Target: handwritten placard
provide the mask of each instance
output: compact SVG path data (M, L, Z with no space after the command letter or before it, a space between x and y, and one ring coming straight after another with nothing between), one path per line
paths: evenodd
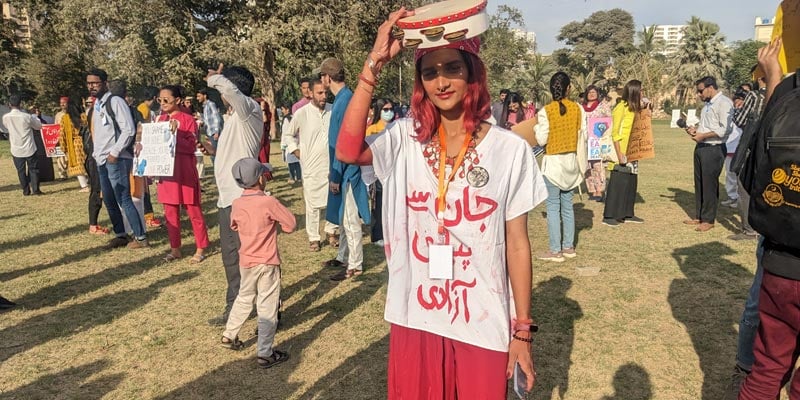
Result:
M42 124L41 134L47 157L63 157L65 155L59 144L59 140L61 135L61 129L60 125L54 124Z
M588 130L588 160L599 160L603 159L603 152L601 138L605 135L611 135L612 118L608 117L597 117L595 118L589 118L587 126ZM609 150L613 152L613 148Z
M142 131L141 142L142 148L140 153L136 160L134 172L136 176L173 176L175 153L175 137L171 130L169 122L159 122L142 124Z
M779 54L779 60L784 74L793 72L800 67L800 0L785 0L778 6L775 17L772 38L782 37L782 47Z
M652 128L652 114L650 110L646 109L636 113L633 124L628 144L626 155L628 161L634 161L655 158L654 140Z

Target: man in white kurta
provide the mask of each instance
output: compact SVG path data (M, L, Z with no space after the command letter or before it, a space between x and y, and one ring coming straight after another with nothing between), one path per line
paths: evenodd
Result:
M316 81L312 83L312 99L308 104L300 108L293 116L286 141L287 145L287 153L291 153L298 157L301 164L303 183L303 191L306 210L306 230L312 249L319 250L321 237L319 232L320 210L326 208L329 185L329 177L330 159L328 147L328 136L332 105L325 102L327 94L322 82ZM329 234L335 234L336 225L326 223L325 232Z

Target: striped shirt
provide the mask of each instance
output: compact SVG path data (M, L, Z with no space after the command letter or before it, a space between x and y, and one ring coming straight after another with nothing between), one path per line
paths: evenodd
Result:
M737 127L744 128L750 120L759 118L763 111L765 95L765 89L761 89L757 90L753 90L749 91L744 100L743 107L734 110L733 122Z

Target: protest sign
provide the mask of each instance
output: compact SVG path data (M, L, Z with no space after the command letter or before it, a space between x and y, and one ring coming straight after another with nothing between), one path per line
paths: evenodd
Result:
M608 117L596 117L594 118L589 118L587 126L588 132L588 159L590 161L603 159L603 151L601 139L604 135L611 135L612 118ZM606 149L606 151L615 151L611 147L610 149Z
M61 129L60 125L54 124L42 124L41 134L47 157L61 157L65 156L59 144L59 141L61 133Z
M173 176L175 153L175 137L171 130L169 122L159 122L142 124L142 129L141 144L142 148L135 162L134 175L139 176Z
M626 154L628 161L634 161L655 158L654 144L654 140L652 128L652 114L650 110L646 109L636 113L631 131Z

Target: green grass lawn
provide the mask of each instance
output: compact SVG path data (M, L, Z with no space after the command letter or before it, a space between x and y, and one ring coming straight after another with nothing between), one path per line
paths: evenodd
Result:
M217 346L222 330L205 323L223 310L225 281L219 250L215 187L208 172L204 182L203 204L214 253L200 265L190 265L186 260L165 264L161 260L169 248L165 228L150 233L152 248L141 251L100 249L107 239L87 234L87 198L74 179L44 184L45 197L22 197L8 152L8 141L1 141L0 152L0 294L21 304L0 317L0 399L379 399L385 397L388 326L382 319L387 275L382 249L365 244L365 274L357 279L334 284L319 263L336 255L328 246L319 253L309 253L303 225L301 187L287 185L288 172L281 160L270 190L298 215L299 231L278 238L283 261L283 319L275 342L292 355L287 363L269 370L255 368L254 320L248 321L239 336L249 345L238 353ZM575 197L578 257L558 265L534 261L533 316L541 326L533 344L538 380L531 399L708 400L721 398L734 364L738 321L755 267L755 242L735 242L725 239L736 229L738 218L730 208L721 207L717 228L702 234L681 223L694 208L692 165L693 144L681 130L670 130L664 122L655 124L656 158L640 163L638 214L647 223L613 228L602 225L602 204ZM547 232L543 204L529 215L529 230L534 254L546 250ZM192 254L194 245L188 222L184 220L184 254ZM600 275L587 277L579 272L581 267L600 267ZM104 209L100 221L110 226ZM273 162L281 157L273 150Z

